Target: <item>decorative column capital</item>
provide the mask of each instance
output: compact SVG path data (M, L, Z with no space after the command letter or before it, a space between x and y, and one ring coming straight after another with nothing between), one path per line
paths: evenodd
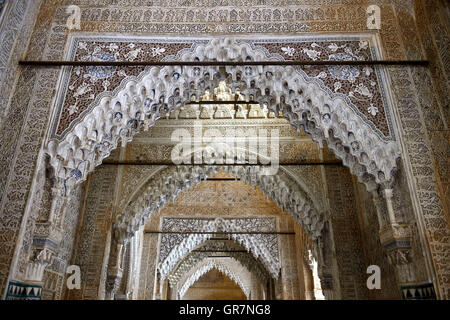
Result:
M393 197L393 189L390 189L386 188L385 190L384 188L384 193L386 200L391 200Z
M48 247L54 251L61 241L63 236L63 231L54 224L48 221L46 222L35 222L35 229L33 239L33 245L39 248Z
M43 248L34 250L31 258L27 265L26 276L26 282L39 283L43 282L43 277L45 268L53 263L54 252L45 247Z
M396 267L400 283L408 283L414 280L414 272L411 264L412 260L412 233L410 225L406 224L394 224L384 226L380 232L380 240L388 259L389 263Z
M387 254L388 260L390 264L397 266L406 265L410 263L411 263L411 259L410 255L411 253L411 249L405 248L398 248L387 252Z
M388 257L389 262L394 265L402 265L407 264L411 262L410 257L411 249L411 241L412 235L410 226L407 224L391 224L383 227L380 233L380 240L385 250Z
M385 225L380 231L380 241L388 257L390 263L394 265L400 265L410 263L411 241L412 237L410 225L406 224L393 224Z
M410 225L406 224L392 223L394 224L389 224L384 226L380 231L380 239L381 243L386 249L390 248L399 247L404 247L411 248L411 239L412 235Z

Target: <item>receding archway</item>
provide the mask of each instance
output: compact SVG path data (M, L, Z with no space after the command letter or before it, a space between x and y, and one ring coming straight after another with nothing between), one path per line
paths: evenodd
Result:
M217 218L211 221L205 220L203 229L197 231L203 231L206 233L193 234L186 236L180 243L173 247L158 265L158 269L163 280L168 276L177 263L187 256L194 249L209 239L213 238L213 234L208 232L236 232L227 237L239 243L257 259L260 258L266 270L270 273L273 278L277 279L281 268L280 264L279 257L269 250L269 247L257 235L243 234L236 233L247 231L239 224L239 220ZM164 247L164 242L160 244Z
M208 178L215 176L220 169L229 174L260 189L267 197L273 199L282 210L287 209L314 241L320 236L325 219L323 207L317 207L298 183L282 170L279 174L272 176L264 176L264 169L253 166L212 166L182 166L165 168L152 175L129 202L123 213L119 213L116 218L115 229L117 239L124 240L134 234L153 212L161 210L168 201L174 200L181 191L195 185Z
M180 299L181 300L248 300L248 298L242 290L241 287L225 274L214 268L213 268L204 274L188 288L186 292Z
M370 158L364 152L360 154L360 158L364 158L364 163L370 166L369 170L368 172L366 166L358 162L358 158L352 154L352 150L357 153L356 151L360 149L359 141L356 140L353 132L348 132L348 128L344 126L346 128L339 128L345 131L347 129L348 136L344 140L348 138L352 140L351 147L346 146L342 146L342 139L336 137L329 133L333 133L333 130L324 131L323 136L319 129L316 126L315 122L312 120L308 120L308 115L304 113L302 115L302 121L300 121L298 117L294 116L291 118L288 117L291 123L291 124L296 123L298 127L298 125L305 125L307 133L312 133L314 138L314 133L321 139L316 139L319 143L323 140L327 141L330 145L331 149L335 148L336 153L342 152L344 164L349 165L352 170L356 168L358 172L357 171L357 176L362 179L366 182L373 185L376 180L377 183L390 181L385 179L386 176L384 170L378 171L377 164L376 162L370 162ZM115 238L120 241L125 239L131 235L132 235L135 230L139 227L139 224L145 223L145 214L135 215L128 218L126 217L122 220L124 216L119 214L116 222L115 229ZM127 134L136 129L136 132L139 131L141 125L149 124L147 120L146 115L143 117L142 122L136 122L136 119L129 118L126 125L132 127L126 127L124 131L120 126L123 121L121 120L124 119L123 106L118 100L115 106L121 110L117 111L113 114L114 118L113 119L116 123L116 128L121 128L118 136L111 135L115 139L116 145L119 140L126 141L129 137L130 139L132 135ZM76 166L76 168L71 170L68 178L64 179L64 188L69 188L74 180L78 180L83 175L83 171L89 170L88 166L90 162L88 161L84 161L80 163L82 167ZM300 221L305 222L308 227L313 226L319 221L319 225L323 223L323 219L311 219L311 217L301 217L306 220L300 219ZM288 104L279 103L275 105L277 109L273 109L276 111L282 110L286 110L286 108L293 107ZM307 230L313 232L311 233L316 240L320 235L321 227L318 231L316 228L307 228L312 230ZM150 123L158 117L159 109L158 104L162 101L158 101L156 108L154 111L157 112L150 116ZM165 201L167 197L166 198L163 194L162 201L154 201L143 206L150 205L148 206L154 205L158 208L160 207L160 203ZM294 207L294 211L297 205L296 200L298 199L290 199L288 196L287 203ZM286 96L276 94L276 99L281 101L281 97L285 100ZM77 150L76 154L82 158L85 154L84 151L88 150L86 149L80 153ZM267 92L259 96L263 102ZM325 122L329 120L327 114L323 114ZM78 144L81 140L78 138L74 139L75 144ZM71 166L76 165L76 161L71 163L70 159L68 162ZM131 93L134 89L130 85L126 90L130 90ZM74 150L70 149L66 155L71 155ZM82 135L89 131L77 131ZM286 202L282 201L277 201L283 206ZM312 102L308 101L302 101L306 105ZM330 106L327 104L325 108L327 112ZM289 194L289 189L286 189L285 193ZM386 153L382 154L382 158L385 158ZM287 115L291 115L292 110L287 113ZM248 171L244 166L243 171ZM310 101L315 102L318 100L314 101L314 98ZM372 151L377 149L375 148L371 148ZM268 76L267 74L263 75L267 78ZM180 79L176 75L176 80ZM310 89L308 93L313 93ZM344 110L339 108L339 112ZM319 109L313 112L317 111L321 114ZM128 94L126 101L130 96ZM268 102L274 102L269 99ZM346 121L337 121L341 123ZM371 144L371 147L374 147L374 144ZM131 131L126 132L129 128ZM211 83L215 83L211 79ZM142 91L137 95L141 94L142 96ZM94 134L98 134L97 130ZM153 91L154 96L156 91ZM326 140L321 138L326 137ZM391 171L388 170L390 175ZM282 80L279 77L278 80ZM209 84L206 82L206 86ZM203 91L200 89L200 93ZM323 96L319 97L323 99ZM109 144L110 146L115 144ZM167 72L165 75L168 76ZM168 193L170 194L171 189ZM220 74L222 72L217 72ZM289 92L291 95L293 93ZM305 120L304 123L301 122ZM373 174L375 172L378 174ZM285 198L281 200L286 200ZM205 86L205 84L201 85ZM303 91L303 89L299 91ZM125 107L127 108L131 106ZM126 109L129 111L131 110ZM270 94L270 88L269 91ZM155 104L152 105L155 106ZM94 156L95 159L95 153ZM61 180L58 181L61 182ZM209 70L210 71L213 69ZM169 79L164 79L167 80ZM221 80L223 79L218 79ZM266 103L269 104L271 103ZM138 109L134 110L135 111ZM306 121L305 118L306 116ZM314 236L315 233L315 238Z
M196 265L180 279L179 283L177 286L177 299L182 299L190 287L201 277L213 269L215 269L226 275L240 287L247 299L249 299L252 287L252 278L251 273L236 260L232 258L209 258L202 261Z
M265 268L263 263L258 259L253 256L250 252L246 252L245 248L232 240L225 240L219 241L209 241L196 248L197 249L190 253L181 261L180 261L167 278L171 287L175 287L188 272L194 267L198 265L208 258L213 258L212 254L220 255L224 254L231 259L236 261L244 267L258 280L261 285L266 286L271 278L269 271Z

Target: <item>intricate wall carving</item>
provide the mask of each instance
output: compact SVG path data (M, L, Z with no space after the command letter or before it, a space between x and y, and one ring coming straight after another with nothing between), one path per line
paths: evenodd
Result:
M340 297L340 299L366 299L368 290L365 284L365 273L367 266L364 265L361 239L360 226L358 222L357 211L352 178L346 168L332 167L324 167L326 175L330 212L330 225L334 239L332 244L327 244L327 246L334 246L337 265L337 270L338 276L336 280L340 283L336 283ZM323 263L320 259L318 263ZM333 250L331 248L326 250Z
M73 0L72 2L81 6L83 15L82 32L100 32L104 31L134 34L141 33L188 34L232 34L249 32L286 34L300 31L355 32L365 31L366 15L364 11L366 5L357 0L317 1L313 0L281 2L278 8L268 7L265 2L237 1L227 2L219 9L208 7L207 2L174 2L168 3L162 1L145 10L140 9L141 1ZM3 81L8 85L14 83L16 87L9 104L4 110L8 110L5 120L8 126L2 126L0 137L0 156L1 234L5 235L0 244L1 252L1 288L3 292L8 276L15 277L16 265L12 260L15 250L25 251L33 230L33 222L30 218L31 214L25 210L26 203L34 203L35 192L30 192L38 154L47 121L53 93L57 80L58 70L33 70L24 68L16 81ZM436 142L446 139L445 132L441 133L423 130L423 116L417 105L417 90L411 83L409 70L400 68L391 68L392 87L396 88L406 149L413 167L413 181L409 181L418 200L420 208L412 208L425 221L416 228L425 233L431 244L432 257L438 274L438 280L444 293L447 281L445 259L448 230L443 204L448 189L447 182L443 180L442 188L435 182L432 157L443 164L445 145ZM55 0L43 2L28 53L29 59L61 59L63 55L68 33L64 26L67 18L64 1ZM405 42L412 38L408 35L400 35L398 25L402 27L411 25L411 19L396 9L410 9L411 1L397 0L369 1L381 5L383 19L380 34L386 58L403 58L415 50L412 46L402 46L401 39ZM420 90L430 84L427 73L413 72L416 88ZM427 98L421 102L429 126L436 112L427 112L429 89L418 94ZM433 25L433 36L421 36L426 48L435 35L445 36L446 32L440 32L439 25ZM416 9L419 23L424 20L418 13L429 14L435 1L427 1L428 12ZM439 176L445 177L445 166L439 165ZM247 5L232 13L230 5L242 6ZM27 261L22 252L17 254L19 261ZM439 147L433 148L434 158L429 151L430 143ZM436 42L442 51L442 39L437 37ZM197 12L207 10L209 15L203 17ZM430 29L420 25L418 29L424 31ZM26 219L22 230L20 226L22 219ZM24 35L21 46L28 41ZM28 1L34 4L38 1Z
M14 87L13 87L19 73L17 63L20 58L24 55L29 37L32 31L33 25L35 19L40 5L40 1L33 1L19 0L17 1L2 1L0 4L0 95L0 126L5 125L3 122L9 110L9 105L8 101Z
M54 139L49 141L47 150L61 187L66 189L85 178L118 144L120 140L126 143L143 127L153 126L156 119L178 107L193 96L202 97L206 90L217 87L221 80L226 80L234 91L239 90L248 98L253 97L276 113L281 111L297 129L302 125L320 145L324 139L331 148L362 181L369 183L371 179L380 183L390 182L395 166L395 160L400 155L395 141L384 141L373 128L350 107L341 96L334 96L316 81L311 81L291 67L270 66L261 68L255 67L226 67L224 72L215 67L186 67L182 68L167 66L161 69L153 67L137 77L132 77L124 82L111 93L106 88L99 103L60 141ZM208 60L214 57L223 61L243 61L247 59L260 60L266 55L264 51L244 41L228 39L210 41L206 43L196 43L195 51L179 51L179 59L186 61L196 60ZM333 68L336 77L345 77L346 81L353 82L347 77L357 77L351 70ZM360 95L369 97L373 94L360 87ZM313 49L303 49L314 60L318 53L312 54ZM375 108L380 111L382 106L374 107L372 115L376 115ZM372 71L367 70L366 75L371 75ZM377 85L373 78L372 83Z
M385 251L380 244L380 240L379 233L380 227L378 222L376 209L371 195L365 190L364 186L355 182L356 200L358 206L359 216L358 216L361 227L361 235L363 244L362 248L365 256L365 265L376 265L380 266L381 272L381 286L382 290L370 290L368 293L368 299L400 299L400 292L398 286L398 282L395 271L394 266L388 263Z
M233 232L260 231L267 232L276 230L275 219L267 218L242 218L224 219L220 218L212 219L189 219L175 218L177 219L164 218L162 222L161 231L188 231L217 232ZM163 234L161 237L158 268L162 279L165 279L178 262L185 258L186 255L198 246L213 236L213 234ZM254 255L255 259L260 259L273 278L277 279L280 271L280 264L278 244L278 239L277 235L263 234L231 234L226 237L234 240L243 246Z
M423 77L429 76L425 73L421 73L420 81L417 73L419 68L409 69L395 68L389 68L391 76L393 88L398 100L398 109L401 119L402 133L405 140L405 152L408 152L411 169L406 168L406 170L411 170L412 182L416 189L414 192L420 205L418 212L415 218L423 223L425 230L424 235L428 240L430 247L430 251L440 288L441 295L444 299L448 294L448 287L446 279L448 278L449 270L448 264L444 263L449 241L447 241L449 233L449 229L436 183L435 172L433 165L433 156L431 152L430 145L426 132L426 128L422 113L420 101L416 100L414 92L423 90L423 86L419 85L416 87L414 84L414 78L418 83L423 81ZM422 97L429 97L425 93Z
M80 215L81 219L79 223L81 224L77 234L76 248L73 254L72 263L80 266L82 287L81 290L71 290L68 294L68 299L97 299L102 288L101 287L100 279L106 277L105 258L105 249L109 247L112 213L111 203L114 197L116 173L116 168L108 167L101 167L94 172L86 187L86 199L84 199L84 209Z

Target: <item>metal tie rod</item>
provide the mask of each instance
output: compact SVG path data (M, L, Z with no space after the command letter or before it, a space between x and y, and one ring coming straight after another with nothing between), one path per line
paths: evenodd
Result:
M59 61L53 60L20 60L18 65L25 66L40 66L44 67L61 66L162 66L160 67L168 66L290 66L312 66L345 65L412 65L427 66L430 62L426 60L355 60L335 61L331 60L325 61L312 61L308 60L290 61L73 61L63 60Z
M254 105L260 104L259 102L255 101L251 101L235 100L232 100L228 101L191 101L183 104L188 105L211 105L222 104L229 105L234 104L232 105L249 104L256 104Z
M197 231L144 231L144 233L149 234L205 234L218 235L239 234L260 235L295 235L295 232L274 232L276 231L270 232L256 232L252 231L232 232L217 232Z
M250 163L238 163L228 164L224 163L222 164L214 163L210 164L206 163L196 164L177 164L169 162L153 162L131 161L105 161L100 165L119 166L151 166L149 165L158 166L251 166L270 167L272 164ZM340 161L331 161L327 162L297 162L279 163L278 166L322 166L341 166L344 164Z
M246 250L204 250L198 249L200 250L193 250L192 252L209 253L216 253L214 252L221 253L234 253L232 252L239 253L248 253L248 251Z

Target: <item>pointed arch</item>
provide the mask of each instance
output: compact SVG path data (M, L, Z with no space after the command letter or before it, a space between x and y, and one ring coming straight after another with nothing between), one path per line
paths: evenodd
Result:
M303 228L313 241L319 238L325 221L325 215L322 208L317 208L311 199L293 179L282 171L275 175L264 175L264 168L256 166L220 166L174 166L161 170L155 178L151 177L141 190L116 217L114 225L115 237L122 241L130 237L145 223L152 213L159 211L170 201L174 201L180 192L196 185L209 177L215 176L220 169L236 178L240 178L243 182L259 188L267 198L273 199L282 210L287 210Z
M279 256L274 256L264 244L256 235L246 234L237 234L229 234L228 238L240 244L257 259L260 258L265 268L271 275L274 279L278 279L281 268ZM183 239L179 244L174 247L164 259L158 263L158 270L161 275L161 279L165 279L177 264L185 258L191 252L197 247L206 241L212 238L214 234L208 233L200 233L198 234L191 234ZM216 219L205 223L201 232L246 232L239 224L232 220L218 218Z
M216 269L223 274L227 276L239 286L249 300L251 287L251 273L237 261L232 258L227 258L226 263L223 258L208 258L192 268L185 276L181 278L177 286L178 287L177 298L181 300L190 287L202 276L213 269Z
M243 266L251 273L252 273L259 282L263 285L267 284L271 277L269 273L261 262L254 258L253 255L242 252L234 252L228 251L227 255L237 261ZM210 257L210 252L192 252L182 260L177 265L168 277L170 287L175 287L182 277L190 270L195 266L200 263L204 260Z
M376 184L390 183L396 168L396 159L400 157L400 150L396 141L383 141L369 124L362 120L341 96L333 96L316 82L307 79L293 66L228 66L222 67L200 66L166 66L148 68L140 75L124 81L112 92L102 94L103 98L88 114L65 135L62 141L53 138L47 143L46 151L50 156L59 187L63 189L71 188L75 184L86 179L87 175L107 157L121 140L124 144L143 128L152 127L158 118L178 108L193 97L200 97L208 90L217 87L220 81L225 81L234 92L238 90L245 96L247 101L251 98L258 101L276 113L282 112L292 125L298 129L302 126L320 146L324 140L328 145L359 180L371 188ZM262 49L252 47L249 43L228 38L211 40L207 42L198 42L193 50L180 52L174 59L181 61L257 61L268 60Z

